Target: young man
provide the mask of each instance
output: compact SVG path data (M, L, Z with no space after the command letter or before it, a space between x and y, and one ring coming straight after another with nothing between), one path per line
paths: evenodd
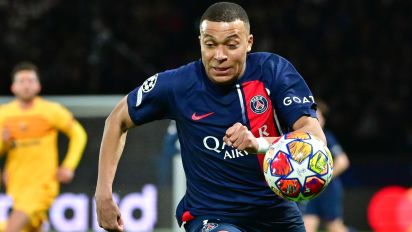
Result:
M346 232L350 231L343 223L343 216L342 203L343 191L342 184L338 176L343 173L349 166L349 160L346 154L332 133L328 130L324 130L328 142L328 146L333 156L334 164L333 179L325 190L316 198L306 203L302 204L302 206L304 217L304 221L307 232L317 232L321 221L325 222L325 227L328 232ZM317 100L318 107L317 112L317 116L323 129L326 122L325 117L328 111L327 105L323 101Z
M13 69L11 90L15 96L15 100L0 107L0 154L8 153L4 172L6 192L13 200L13 209L5 227L5 232L41 231L42 222L47 219L47 211L60 190L57 182L70 183L74 176L74 171L82 155L86 142L86 134L82 126L75 120L70 112L59 104L45 100L38 96L41 89L37 67L30 63L20 63ZM57 135L59 130L68 136L70 142L67 154L62 164L58 167Z
M310 91L302 78L290 63L278 55L267 53L257 53L249 54L253 43L248 17L243 8L237 4L221 2L209 7L202 16L200 23L200 43L202 59L176 69L156 74L148 79L119 102L106 121L100 152L99 171L96 192L96 200L99 225L110 231L124 231L124 225L119 209L112 199L112 185L116 170L123 148L128 128L158 119L169 118L176 121L187 185L186 194L177 208L176 215L179 224L184 224L187 231L285 231L296 232L305 230L297 204L280 199L266 185L261 167L263 156L269 146L280 134L289 130L307 131L324 140L324 135L316 117L315 105Z

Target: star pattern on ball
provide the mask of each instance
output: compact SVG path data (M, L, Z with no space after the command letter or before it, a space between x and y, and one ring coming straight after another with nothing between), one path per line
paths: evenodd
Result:
M292 159L290 159L290 163L292 167L293 171L287 176L288 179L297 178L300 183L302 187L305 186L305 179L308 177L317 175L316 173L309 169L309 158L306 158L300 163Z
M157 76L157 74L153 76L152 76L145 81L142 85L142 91L146 93L150 91L154 88L154 87L156 83L158 74Z

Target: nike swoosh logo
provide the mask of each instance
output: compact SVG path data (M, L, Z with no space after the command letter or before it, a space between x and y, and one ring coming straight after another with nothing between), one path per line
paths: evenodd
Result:
M196 115L196 111L194 114L193 112L192 119L192 120L196 121L202 119L211 115L215 113L213 112L211 112L206 114L200 115Z

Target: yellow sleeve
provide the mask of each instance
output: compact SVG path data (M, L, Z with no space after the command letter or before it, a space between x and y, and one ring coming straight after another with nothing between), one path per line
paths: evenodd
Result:
M0 139L0 157L2 157L4 155L5 151L3 151L4 147L3 143L3 139ZM0 129L0 135L3 133L1 127Z
M55 126L69 138L69 143L67 153L64 160L62 165L70 169L74 170L77 166L83 154L87 139L87 135L84 129L77 120L74 119L72 113L67 109L61 105L57 104L55 115Z
M3 134L3 119L1 109L1 104L0 107L0 157L4 155L6 151L4 149Z
M3 133L3 128L1 127L3 127L1 123L0 124L0 158L3 154L4 152L3 149L4 144L3 146L3 141L2 137L1 137Z
M72 124L71 124L65 133L68 136L69 140L69 147L65 158L63 162L63 166L73 170L76 168L83 154L87 139L87 135L84 129L77 120L73 120Z
M3 143L1 139L0 141L0 157L2 157L5 153L5 151L3 151Z

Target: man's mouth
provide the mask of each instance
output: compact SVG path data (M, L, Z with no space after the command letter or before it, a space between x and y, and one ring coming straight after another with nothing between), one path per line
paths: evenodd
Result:
M227 67L214 67L212 68L215 73L220 74L226 74L229 70L231 68Z

